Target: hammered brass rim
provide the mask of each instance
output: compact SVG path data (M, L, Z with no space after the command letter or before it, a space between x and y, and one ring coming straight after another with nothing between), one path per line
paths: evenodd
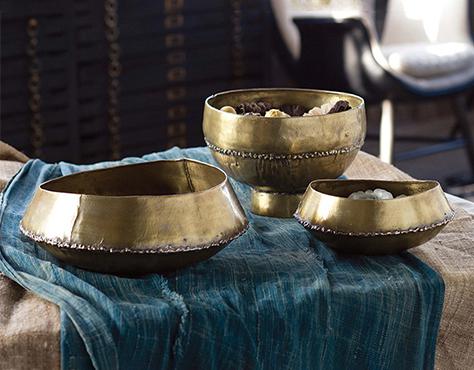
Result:
M455 215L454 210L452 213L446 216L443 220L427 225L420 226L413 228L389 231L379 232L376 231L372 232L352 232L340 231L318 224L314 224L304 219L297 213L294 214L294 216L299 223L308 230L317 231L334 235L362 237L388 236L397 235L401 235L410 233L414 233L426 231L445 225L454 219Z
M207 249L215 247L220 247L231 242L244 234L249 229L249 223L247 222L242 230L229 238L222 239L217 242L193 246L184 246L162 245L141 249L121 248L117 248L93 245L86 245L78 243L72 243L68 241L57 239L48 238L40 234L28 231L20 223L20 231L26 236L39 243L46 243L54 246L60 248L75 250L97 251L111 253L142 254L157 254L176 253L193 251Z
M204 138L207 145L212 151L225 155L244 158L264 160L298 160L333 156L341 154L349 153L355 150L360 150L364 143L363 141L351 146L325 151L316 151L292 154L284 153L260 153L244 151L239 151L231 149L225 149L213 144L206 138Z

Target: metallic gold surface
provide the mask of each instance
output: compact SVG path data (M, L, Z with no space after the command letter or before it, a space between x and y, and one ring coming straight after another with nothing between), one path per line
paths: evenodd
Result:
M279 195L270 200L271 194L261 197L259 192L274 193L302 194L310 181L321 178L335 178L341 175L350 164L363 144L366 130L366 120L364 102L361 98L350 94L315 90L293 89L252 89L225 92L211 96L205 101L203 128L206 141L215 158L229 176L252 186L256 191L252 200L252 212L268 216L291 217L296 208L288 209L288 199ZM276 118L238 115L218 110L224 106L235 106L243 102L264 101L277 106L285 104L299 104L310 108L341 99L347 100L353 108L347 111L323 116Z
M244 212L224 172L213 166L193 160L182 159L150 162L78 173L49 181L40 186L23 217L21 228L26 235L41 243L58 258L83 268L105 272L132 274L169 271L209 257L245 231L248 225Z
M451 208L439 184L435 181L388 181L366 180L318 180L310 184L295 214L296 219L319 239L331 247L344 252L375 255L396 253L423 244L435 236L454 216L454 212ZM388 190L395 196L404 194L408 197L389 200L357 200L347 198L352 192L371 189L380 188Z
M260 191L252 187L251 199L252 203L252 211L253 213L265 216L288 218L293 213L298 206L304 194L275 193L272 193Z

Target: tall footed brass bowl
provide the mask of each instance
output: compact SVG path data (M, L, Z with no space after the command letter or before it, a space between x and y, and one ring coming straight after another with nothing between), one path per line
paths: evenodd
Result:
M208 97L205 103L203 122L203 129L206 142L216 160L229 176L252 186L252 212L261 215L279 217L291 217L296 209L308 184L313 180L323 178L336 178L341 175L351 163L364 142L366 130L366 118L363 98L354 95L336 92L302 89L250 89L224 92ZM264 101L276 106L287 104L298 104L310 108L339 100L347 100L353 109L342 112L320 116L276 118L238 115L219 110L224 106L235 106L244 102Z
M45 249L62 261L85 269L108 273L128 275L140 275L152 272L169 272L209 258L246 231L248 222L237 198L224 172L216 167L194 160L183 159L157 161L83 172L58 178L42 184L38 189L25 213L20 226L24 234L36 241Z

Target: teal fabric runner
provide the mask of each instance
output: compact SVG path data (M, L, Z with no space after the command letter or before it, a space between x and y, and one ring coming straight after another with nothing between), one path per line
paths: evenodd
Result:
M48 164L34 160L27 163L2 194L0 213L0 271L26 288L60 306L62 369L292 369L365 369L432 369L444 294L444 283L432 269L409 253L380 257L350 256L336 253L311 236L294 219L277 219L255 216L249 212L250 194L248 187L233 180L232 184L247 213L251 225L248 232L209 260L165 277L157 274L133 279L95 273L64 265L19 232L19 222L38 185L44 181L75 172L118 164L112 162L81 166L64 163ZM141 158L123 159L123 164L157 159L189 157L208 162L213 162L207 148L182 149L174 148L166 152L151 154Z

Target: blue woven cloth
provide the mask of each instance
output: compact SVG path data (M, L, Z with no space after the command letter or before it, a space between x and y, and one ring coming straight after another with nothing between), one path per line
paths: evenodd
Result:
M59 305L61 310L61 349L63 369L304 369L429 369L434 367L435 345L444 296L443 280L429 267L409 253L382 257L347 256L333 252L311 236L294 219L278 219L255 216L249 212L249 187L234 181L233 186L247 213L251 226L248 232L209 260L166 277L156 274L136 279L118 277L90 272L64 265L21 234L19 230L19 222L38 185L46 180L79 171L108 166L113 163L79 166L65 163L49 164L34 160L27 163L2 194L0 214L0 271L26 288ZM169 151L121 161L127 163L166 158L188 157L213 163L208 149L200 148L182 150L175 148Z

